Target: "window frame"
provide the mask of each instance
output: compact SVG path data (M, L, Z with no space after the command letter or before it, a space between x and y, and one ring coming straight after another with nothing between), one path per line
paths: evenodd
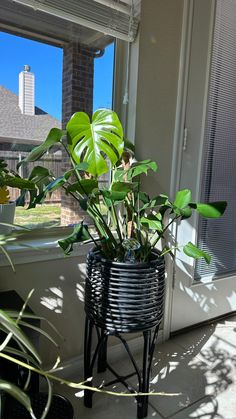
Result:
M58 226L56 227L50 227L50 229L42 227L33 229L26 233L21 239L17 240L18 244L7 245L5 248L13 262L14 265L20 264L59 259L63 257L63 252L58 244L58 240L71 234L74 228L70 226ZM69 257L86 256L92 245L82 243L80 244L76 244L72 255L66 256ZM55 46L55 38L51 42L48 38L46 43L42 38L38 39L37 36L32 33L32 37L28 35L24 36L24 30L20 35L14 34L15 35L24 37L27 39L31 39L38 42L45 43ZM114 103L115 77L116 45L116 41L114 38L114 53L113 70L112 93L112 108ZM9 262L4 254L0 254L0 267L8 266ZM64 54L64 44L59 46L63 49L63 56ZM6 31L7 33L12 34L11 32ZM122 41L124 45L127 42ZM22 225L22 229L24 229L24 225Z

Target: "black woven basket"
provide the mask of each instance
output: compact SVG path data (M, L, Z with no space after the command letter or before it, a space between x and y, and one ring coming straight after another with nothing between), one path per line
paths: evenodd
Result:
M163 316L165 281L165 269L164 258L160 254L156 252L152 254L152 260L149 262L126 263L112 262L102 259L98 250L93 250L88 253L87 262L87 275L85 293L85 310L88 317L98 326L111 332L127 332L142 331L150 329L160 323Z

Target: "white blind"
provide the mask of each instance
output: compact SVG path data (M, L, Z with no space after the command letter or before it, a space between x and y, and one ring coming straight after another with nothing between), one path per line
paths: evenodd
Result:
M123 2L119 0L13 0L16 2L34 9L63 19L103 33L121 39L132 42L135 38L137 34L139 21L138 14L139 0L131 0Z
M235 273L236 269L236 0L217 0L213 45L208 103L207 122L205 136L205 144L203 165L201 198L202 202L221 200L226 200L228 205L225 215L219 220L200 220L198 235L198 245L213 256L210 268L202 261L197 262L195 273L196 279L210 274L214 277Z

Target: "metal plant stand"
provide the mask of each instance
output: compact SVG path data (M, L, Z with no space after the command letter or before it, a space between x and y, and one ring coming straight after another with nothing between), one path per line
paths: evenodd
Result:
M137 392L126 380L136 374L138 381L138 391L144 393L148 393L153 354L160 323L163 316L165 270L164 259L157 254L153 254L153 260L148 263L121 263L102 260L98 251L91 251L88 256L87 263L87 274L85 294L85 306L86 316L84 346L84 370L85 380L93 376L94 366L97 361L97 372L103 372L108 368L113 374L115 379L103 386L107 387L120 381L132 394ZM119 374L107 363L107 342L109 336L115 336L122 342L133 367L134 371L124 377ZM124 334L134 332L143 332L143 351L142 366L139 368L126 340ZM137 418L143 418L147 416L148 410L148 396L135 396L137 400ZM84 403L86 407L92 407L92 400L93 394L92 390L85 390ZM97 335L97 344L92 354L92 339L95 330Z

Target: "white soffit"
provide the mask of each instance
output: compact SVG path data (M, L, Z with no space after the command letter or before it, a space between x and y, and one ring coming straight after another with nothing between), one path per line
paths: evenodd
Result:
M117 38L131 42L135 39L138 29L140 0L66 0L11 0L12 2L31 7L36 11L39 11L82 26Z

